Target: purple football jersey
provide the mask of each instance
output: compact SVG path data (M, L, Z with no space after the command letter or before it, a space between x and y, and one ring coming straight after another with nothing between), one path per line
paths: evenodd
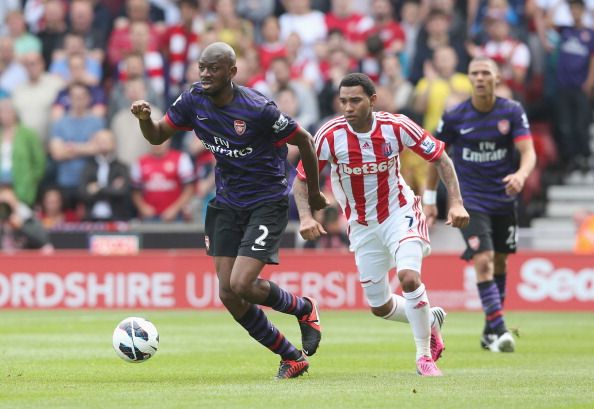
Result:
M274 200L287 196L290 190L287 172L287 150L286 142L298 131L298 125L294 120L279 110L274 102L255 90L234 84L234 97L232 102L223 107L217 107L203 91L200 83L196 83L188 90L183 92L169 108L165 117L169 124L178 129L193 130L206 148L214 154L217 162L215 170L217 201L239 207L248 207L264 200Z
M516 196L508 196L505 192L504 177L517 171L519 162L514 143L519 140L531 137L527 115L519 102L497 97L494 108L488 112L480 112L475 109L469 99L446 112L443 116L434 136L450 145L449 151L455 166L465 207L470 210L492 214L506 214L514 209Z

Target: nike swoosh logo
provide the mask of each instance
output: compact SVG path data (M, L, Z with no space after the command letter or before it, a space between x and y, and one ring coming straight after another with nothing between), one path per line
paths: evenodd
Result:
M469 133L473 131L474 130L473 126L472 128L468 128L462 129L460 130L460 134L464 135Z
M196 118L196 119L200 121L206 120L209 118L205 117L201 117L197 115Z
M257 248L254 246L252 246L251 249L253 251L263 251L267 249L264 248Z

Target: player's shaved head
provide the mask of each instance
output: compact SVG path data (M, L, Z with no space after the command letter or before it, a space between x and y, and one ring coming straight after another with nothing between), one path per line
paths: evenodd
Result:
M483 62L489 64L493 70L494 73L497 74L499 73L499 68L497 63L492 59L486 56L477 56L479 57L475 57L470 61L469 66L475 63L479 62Z
M200 58L202 60L209 61L213 61L213 60L226 63L230 66L234 66L236 63L236 55L234 50L231 46L226 43L222 42L215 42L206 47L203 52Z

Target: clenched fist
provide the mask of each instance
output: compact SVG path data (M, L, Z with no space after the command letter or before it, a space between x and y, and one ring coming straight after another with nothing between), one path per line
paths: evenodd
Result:
M150 119L151 112L151 108L150 104L146 101L142 100L138 100L133 102L131 106L131 113L135 116L140 120L146 120Z

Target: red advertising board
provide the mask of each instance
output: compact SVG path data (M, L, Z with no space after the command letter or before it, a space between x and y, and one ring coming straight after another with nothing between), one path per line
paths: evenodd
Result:
M199 309L223 308L218 298L217 281L212 260L201 251L146 251L136 255L110 256L92 255L86 252L58 252L52 255L41 255L37 253L20 253L0 256L0 308L7 309L131 308L158 309L192 308ZM523 253L510 257L506 308L517 310L594 310L594 256L578 256L562 253ZM272 279L287 290L317 298L321 307L328 309L365 309L367 305L359 283L353 255L347 252L312 252L283 250L281 254L281 266L266 266L263 277ZM480 309L472 266L459 259L457 255L434 254L424 260L423 279L428 289L431 303L452 310L473 310ZM391 276L393 285L397 290L397 281L392 271Z

